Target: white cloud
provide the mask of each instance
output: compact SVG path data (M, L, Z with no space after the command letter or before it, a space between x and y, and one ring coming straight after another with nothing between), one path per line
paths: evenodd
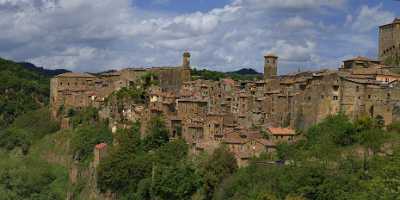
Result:
M278 3L274 0L236 0L221 8L216 8L206 12L196 12L182 14L144 10L131 5L132 0L0 0L0 55L19 60L27 60L39 65L54 68L65 68L81 71L101 71L106 69L133 66L178 65L181 61L181 55L184 50L192 51L192 64L225 71L242 67L252 67L262 72L263 60L263 53L272 52L280 56L280 69L296 69L300 67L317 68L322 65L338 66L341 62L337 58L346 55L370 52L376 45L368 31L393 16L388 12L384 11L382 7L373 7L363 6L356 17L349 14L342 7L346 6L345 0L282 0ZM324 8L337 9L335 15L347 16L344 26L323 18L333 13L320 12ZM372 22L362 19L373 18ZM378 11L382 16L374 16ZM360 33L360 28L368 27ZM363 43L363 39L370 42Z
M377 26L389 23L393 20L395 16L393 13L386 11L385 12L382 8L382 4L380 4L374 7L370 7L367 5L363 5L358 15L354 20L353 24L352 25L353 30L355 30L361 32L366 32L376 28Z
M288 9L295 10L314 9L318 8L322 6L335 7L339 7L343 5L345 1L346 0L281 0L278 2L275 0L235 0L234 5L240 5L249 6L253 8L274 9Z
M313 26L313 22L305 19L299 16L294 16L296 17L291 17L285 20L282 24L284 26L290 29L297 29L308 28L312 26Z
M316 45L314 42L310 41L306 41L305 44L301 45L291 44L284 40L277 40L274 46L269 53L273 53L279 55L280 58L285 61L296 62L311 62L311 57L314 53Z

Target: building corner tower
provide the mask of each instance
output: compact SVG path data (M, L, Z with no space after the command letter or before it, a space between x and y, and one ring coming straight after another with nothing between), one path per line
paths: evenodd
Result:
M264 79L267 79L265 80L272 78L273 76L277 76L277 65L278 57L272 54L269 54L264 56L265 60L264 69Z
M190 60L191 54L187 51L186 50L183 54L182 69L181 77L183 82L186 82L191 80L191 75Z

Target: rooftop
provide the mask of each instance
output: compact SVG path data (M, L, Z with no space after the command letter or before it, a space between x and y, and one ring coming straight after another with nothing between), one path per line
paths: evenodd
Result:
M294 130L290 128L274 127L270 127L266 130L269 130L267 131L273 135L294 135L296 134Z
M72 72L68 72L66 73L60 74L55 77L58 78L63 77L68 78L94 78L96 77L92 75L87 73L80 73Z
M106 148L107 146L107 144L105 143L102 143L95 145L95 148L100 150Z

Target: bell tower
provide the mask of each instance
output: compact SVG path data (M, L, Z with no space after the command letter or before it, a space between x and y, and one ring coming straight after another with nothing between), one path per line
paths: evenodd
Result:
M182 67L185 68L190 68L190 60L191 54L187 51L186 50L183 54L183 58Z
M277 76L277 65L278 57L272 54L268 54L264 56L265 60L264 69L264 79L269 79L273 77L273 76Z
M183 54L183 58L181 72L181 76L182 82L186 82L191 80L191 76L190 61L191 54L187 51L186 50Z

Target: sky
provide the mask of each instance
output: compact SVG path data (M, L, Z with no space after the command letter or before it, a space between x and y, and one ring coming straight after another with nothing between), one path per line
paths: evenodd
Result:
M251 67L262 73L265 54L272 53L279 56L279 74L301 71L338 68L343 60L356 56L377 57L378 45L378 26L392 22L395 17L400 15L400 1L392 0L0 0L0 57L20 61L26 61L51 69L62 68L82 72L93 72L130 67L175 66L181 64L181 55L186 49L192 53L192 67L223 71L228 71Z

